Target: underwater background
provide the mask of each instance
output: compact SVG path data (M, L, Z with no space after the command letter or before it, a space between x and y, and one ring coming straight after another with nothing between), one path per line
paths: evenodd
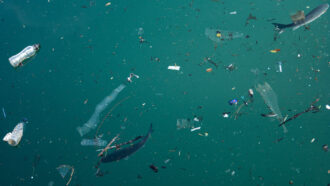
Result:
M70 185L285 185L328 185L330 181L329 167L330 155L321 147L329 143L330 111L324 107L330 103L329 80L330 76L329 37L329 11L305 28L300 28L295 31L288 30L277 36L272 22L287 24L291 22L290 15L299 10L310 11L319 5L330 1L318 0L289 1L279 0L232 1L212 0L123 0L119 1L55 0L0 0L0 88L0 107L5 112L6 116L0 112L0 134L3 138L23 117L28 119L22 140L16 148L2 141L0 145L0 185L66 185L70 173L63 179L56 168L61 165L69 165L75 168ZM102 139L109 141L120 132L120 143L146 134L151 122L154 130L145 146L127 158L117 162L105 163L99 167L106 174L100 178L95 175L99 147L83 146L79 143L84 138L92 139L96 132L96 128L81 138L76 128L87 122L92 115L97 105L121 84L126 84L126 88L119 93L117 97L100 115L100 122L105 119L98 133L103 134ZM321 106L319 112L304 114L286 124L288 132L284 133L277 120L259 116L270 112L261 96L255 89L256 85L268 82L276 94L279 107L283 116L291 116L308 108L313 101L318 98L317 106ZM8 58L34 43L40 43L41 48L37 55L22 67L15 69L9 64ZM205 34L205 29L216 29L238 33L241 37L216 41ZM239 117L235 118L234 113L244 100L248 99L248 89L254 89L254 101L241 109ZM185 119L192 125L182 129L177 128L177 119ZM131 83L126 81L130 73L138 74L140 78L133 78ZM167 70L172 65L181 66L180 71ZM125 100L106 117L111 108L125 98ZM227 104L232 99L238 99L238 105ZM150 164L159 168L157 174L150 168ZM278 61L282 62L283 72L278 71ZM231 63L236 67L232 71L227 68ZM223 117L223 112L230 112L228 118ZM191 133L191 127L202 127ZM208 62L208 56L217 66ZM281 49L276 53L270 53L274 49Z

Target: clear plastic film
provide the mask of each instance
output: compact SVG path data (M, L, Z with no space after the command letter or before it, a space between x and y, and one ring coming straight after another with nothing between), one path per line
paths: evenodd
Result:
M79 127L77 127L77 129L80 135L83 136L89 132L91 130L97 127L97 123L98 124L100 120L100 116L101 112L103 112L109 104L115 100L118 95L126 86L123 84L122 84L112 91L110 95L106 96L96 107L94 112L91 117L83 126Z
M269 108L276 116L275 117L279 120L280 124L283 120L283 117L279 108L276 94L269 84L266 82L263 84L265 85L259 84L256 86L256 90L259 92L266 104ZM283 124L284 133L285 132L287 132L287 130Z
M243 37L244 34L239 32L233 31L223 30L211 28L206 28L205 31L205 35L211 40L215 42L220 42L224 40L231 40L236 38L240 38Z

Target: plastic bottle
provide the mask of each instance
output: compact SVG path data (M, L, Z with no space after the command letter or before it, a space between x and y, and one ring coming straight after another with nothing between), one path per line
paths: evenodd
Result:
M7 141L9 145L13 146L17 146L20 142L23 135L24 125L26 124L23 122L19 122L21 123L18 123L15 127L12 132L7 133L3 139L3 141Z
M22 50L22 51L15 55L9 58L9 61L11 65L15 68L19 66L22 66L24 61L34 56L40 48L40 44L35 44L31 46L28 46Z

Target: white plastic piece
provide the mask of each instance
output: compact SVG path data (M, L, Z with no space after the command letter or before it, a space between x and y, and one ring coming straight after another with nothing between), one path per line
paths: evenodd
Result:
M282 62L280 61L278 62L279 72L282 72Z
M233 15L237 14L237 11L233 11L228 14Z
M191 132L198 130L202 129L200 128L202 127L195 127L197 128L193 128L192 127Z
M15 126L15 127L12 132L7 133L3 139L3 141L7 141L9 145L13 146L17 146L20 142L23 135L23 131L25 123L21 122L19 123Z
M326 107L326 109L330 110L330 105L327 104L325 107Z
M180 66L175 66L177 65L173 66L168 66L168 69L171 70L175 70L179 71L180 70Z

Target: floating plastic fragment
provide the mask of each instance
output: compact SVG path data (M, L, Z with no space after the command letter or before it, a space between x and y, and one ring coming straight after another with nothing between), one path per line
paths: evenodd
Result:
M133 73L130 73L130 75L127 79L127 81L131 83L132 82L132 78L135 77L135 78L139 78L139 76Z
M280 123L284 121L284 119L279 108L276 94L269 84L266 82L263 84L258 84L256 87L256 89L260 94L268 107L272 112L273 113L277 115L275 116L279 121ZM287 131L286 127L283 124L283 129L285 134Z
M278 63L279 72L282 72L282 62L280 60Z
M6 113L4 107L2 107L2 110L4 118L6 119Z
M202 127L194 127L196 128L192 128L191 131L192 132L198 130L202 129L200 128Z
M225 112L223 113L222 114L223 119L224 118L228 118L230 113L231 112Z
M207 70L206 68L206 72L212 72L213 69L212 68L208 68Z
M63 179L64 177L65 179L65 177L71 168L71 166L67 165L60 165L60 166L56 168Z
M254 92L253 89L250 89L248 90L249 96L250 97L252 98L254 96Z
M100 146L105 146L107 145L107 141L97 138L95 139L82 139L81 144L83 146L97 146L102 147Z
M327 110L330 110L330 105L326 104L328 105L325 106Z
M176 126L177 124L177 129L181 129L188 128L191 126L190 121L189 121L186 119L177 119L177 123Z
M236 15L237 13L237 11L233 11L228 14L232 15Z
M96 127L99 121L100 114L111 102L115 100L118 95L126 86L123 84L122 84L112 91L110 95L106 96L95 108L95 110L93 114L89 120L82 126L81 127L77 127L77 130L81 136L82 136L88 133L88 132Z
M216 42L220 42L224 40L231 40L236 38L240 38L243 37L243 33L232 31L223 30L219 29L207 28L205 30L205 35L211 40Z
M66 184L66 186L68 186L70 183L72 179L72 177L74 173L74 167L69 165L61 165L56 168L63 179L65 179L67 174L70 172L68 171L71 171L70 176Z
M17 146L20 142L23 135L24 125L26 124L23 122L19 122L21 123L18 123L15 127L12 132L7 133L3 139L3 141L7 141L9 145L13 146Z
M238 102L238 100L236 99L234 99L227 102L231 105L235 105L234 104L236 105Z
M272 53L276 53L280 51L280 49L274 49L269 51Z
M174 70L179 71L180 70L180 66L174 65L176 66L168 66L169 71L170 70Z

